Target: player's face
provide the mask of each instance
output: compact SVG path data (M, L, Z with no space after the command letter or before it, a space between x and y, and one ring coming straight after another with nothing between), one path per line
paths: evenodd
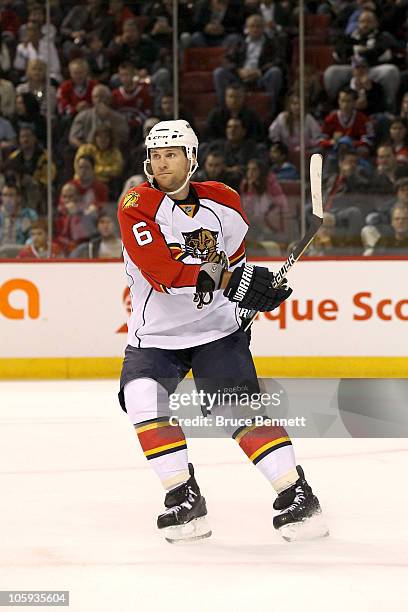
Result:
M160 189L167 192L174 191L184 183L189 169L190 163L181 147L163 148L153 149L150 154L150 159L152 171Z

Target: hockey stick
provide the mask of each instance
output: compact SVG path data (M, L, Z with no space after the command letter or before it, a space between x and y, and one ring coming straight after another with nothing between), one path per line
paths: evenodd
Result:
M312 206L312 217L310 225L305 234L288 256L287 260L276 274L272 283L273 288L278 288L292 267L305 251L316 235L323 221L322 178L322 154L313 154L310 161L310 175ZM249 329L258 313L256 311L245 309L240 309L240 317L249 320L244 328L244 332Z

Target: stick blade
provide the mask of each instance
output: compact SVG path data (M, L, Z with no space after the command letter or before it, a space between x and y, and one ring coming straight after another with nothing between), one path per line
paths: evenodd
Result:
M322 219L323 217L323 210L322 187L322 166L323 158L321 154L316 153L311 156L310 165L310 177L311 191L313 214L317 216Z

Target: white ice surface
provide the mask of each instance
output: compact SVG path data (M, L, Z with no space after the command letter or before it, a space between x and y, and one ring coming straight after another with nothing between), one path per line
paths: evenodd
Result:
M1 493L0 550L0 590L70 590L71 604L67 609L76 611L253 612L272 610L278 612L402 612L408 610L408 485L408 443L407 439L296 440L297 457L320 499L331 530L330 538L311 543L285 543L272 528L272 490L232 440L190 440L189 449L200 487L206 496L213 537L195 544L175 547L164 542L155 528L156 515L162 510L163 491L143 456L126 415L117 406L115 381L77 381L69 382L0 382L0 489Z

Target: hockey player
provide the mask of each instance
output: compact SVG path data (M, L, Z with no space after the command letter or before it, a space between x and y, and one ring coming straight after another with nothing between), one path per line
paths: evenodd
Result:
M144 453L166 490L165 512L158 517L157 524L169 542L206 537L212 534L206 522L206 504L195 479L193 467L188 461L186 441L181 427L170 423L170 412L167 398L191 369L198 389L210 394L233 386L260 392L247 337L240 325L239 308L270 312L291 295L292 290L282 285L277 289L272 288L273 275L267 268L245 264L244 238L248 228L248 222L236 192L222 183L213 182L195 183L190 180L197 167L198 139L187 121L162 121L154 126L146 139L145 173L149 181L129 190L119 202L118 215L124 248L124 259L132 303L127 346L121 376L119 400L134 426ZM228 431L251 460L270 482L278 495L273 507L280 512L273 519L274 526L287 539L301 539L302 533L314 537L328 534L326 528L319 525L320 506L295 459L291 441L284 428L266 425L237 427ZM212 414L237 415L240 407L227 405L213 407Z

